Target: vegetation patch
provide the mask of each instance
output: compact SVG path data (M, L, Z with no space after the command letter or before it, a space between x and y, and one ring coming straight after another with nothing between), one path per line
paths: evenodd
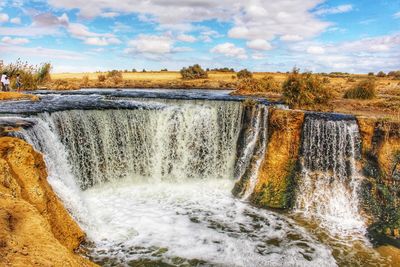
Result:
M187 67L181 69L180 74L181 72L182 79L188 80L195 79L203 79L208 78L208 75L206 71L202 69L202 68L200 65L196 64L195 65Z
M333 96L323 81L320 76L310 73L312 72L300 73L299 69L295 68L288 76L283 85L283 98L286 103L292 108L296 108L309 105L320 104L324 104L328 102Z
M344 98L353 99L372 99L376 97L376 84L375 79L365 79L367 80L363 80L358 83L352 88L346 91L344 95Z

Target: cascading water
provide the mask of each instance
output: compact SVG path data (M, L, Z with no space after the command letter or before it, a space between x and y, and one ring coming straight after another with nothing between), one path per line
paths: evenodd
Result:
M242 126L243 107L240 102L204 101L194 103L190 101L159 101L160 109L63 111L35 116L37 124L20 135L45 154L50 176L49 181L72 214L79 222L94 245L87 245L92 259L104 266L124 265L143 266L147 264L171 266L266 266L293 266L297 265L318 266L336 266L335 261L329 249L320 243L292 220L270 211L260 210L232 197L230 193L234 183L235 172L242 175L249 169L256 172L257 160L264 151L267 131L266 121L268 110L260 105L250 117L253 122L242 148L248 151L242 154L240 163L235 166L236 148Z
M34 103L14 102L1 104L2 121L7 125L21 125L24 129L15 134L26 140L44 154L49 175L48 179L54 190L87 234L89 242L85 246L92 260L104 266L361 266L385 265L385 261L376 254L364 236L365 227L358 208L358 189L362 177L357 173L356 163L359 147L359 133L354 120L350 117L307 114L304 125L301 163L302 169L298 181L296 212L279 213L253 207L246 202L246 197L252 192L257 181L258 169L266 151L268 139L268 104L262 101L254 104L219 92L166 92L123 90L89 91L41 94L42 100ZM243 182L233 190L241 199L233 198L230 191L238 181Z
M257 180L258 172L261 162L266 151L266 147L268 136L268 107L256 105L246 106L244 112L242 129L239 136L237 154L237 159L235 167L235 176L236 180L241 182L236 184L233 190L233 194L245 200L253 193Z
M331 120L324 118L319 118L310 115L306 117L303 128L303 137L301 157L301 174L298 182L299 186L296 203L296 209L302 212L307 216L315 217L321 220L322 224L332 231L339 227L343 235L343 230L356 231L365 231L364 221L360 214L359 207L358 196L362 178L357 169L356 165L356 161L359 156L360 142L360 138L357 124L355 120Z
M230 102L223 105L171 105L160 110L88 111L70 111L53 113L49 117L63 143L69 152L69 160L74 167L73 171L83 189L99 184L125 178L159 181L177 181L184 179L229 178L235 162L236 140L240 127L241 107L240 103Z

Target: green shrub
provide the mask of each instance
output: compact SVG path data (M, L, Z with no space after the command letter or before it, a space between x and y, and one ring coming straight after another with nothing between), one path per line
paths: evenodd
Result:
M327 103L332 97L331 92L327 88L320 77L309 72L305 73L300 73L299 69L294 68L292 72L289 74L282 87L283 89L283 99L289 106L294 107L300 107L304 105L321 104Z
M344 95L344 98L353 99L373 99L376 95L376 84L374 79L367 79L361 81L355 85L356 86L346 91Z
M237 74L238 79L243 79L252 78L253 76L253 74L249 71L246 69L242 69L244 70L240 70Z
M368 76L374 76L376 75L372 72L370 72L369 71Z
M196 64L195 65L187 67L182 68L180 72L183 79L187 80L196 79L208 78L208 75L206 71L202 69L200 65Z

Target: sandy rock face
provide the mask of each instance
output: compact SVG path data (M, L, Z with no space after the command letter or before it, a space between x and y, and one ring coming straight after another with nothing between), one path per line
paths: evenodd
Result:
M304 117L304 112L291 110L287 110L271 109L269 116L269 122L268 127L269 135L266 155L261 165L258 176L258 181L251 199L254 204L265 207L278 208L286 208L290 207L293 197L295 189L294 184L297 163L301 141L301 134Z
M373 218L373 223L371 227L378 232L400 239L399 228L400 230L400 123L379 120L368 118L361 117L357 118L362 139L362 161L364 174L367 178L363 185L362 193L364 208Z
M52 190L47 181L46 167L41 154L37 153L30 145L19 139L8 137L0 137L0 265L13 266L29 266L35 264L39 266L89 266L94 265L87 260L73 253L73 250L77 248L85 236L81 229L68 213Z

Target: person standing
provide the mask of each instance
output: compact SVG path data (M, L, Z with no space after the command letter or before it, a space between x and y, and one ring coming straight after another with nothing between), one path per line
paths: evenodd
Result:
M1 81L0 79L2 90L3 91L7 90L5 88L5 83L7 75L7 74L5 71L1 76Z
M10 91L9 85L10 87L10 81L8 76L6 76L4 82L5 91L8 92Z
M19 72L16 76L16 86L17 92L20 92L21 90L22 84L20 79L20 75Z

